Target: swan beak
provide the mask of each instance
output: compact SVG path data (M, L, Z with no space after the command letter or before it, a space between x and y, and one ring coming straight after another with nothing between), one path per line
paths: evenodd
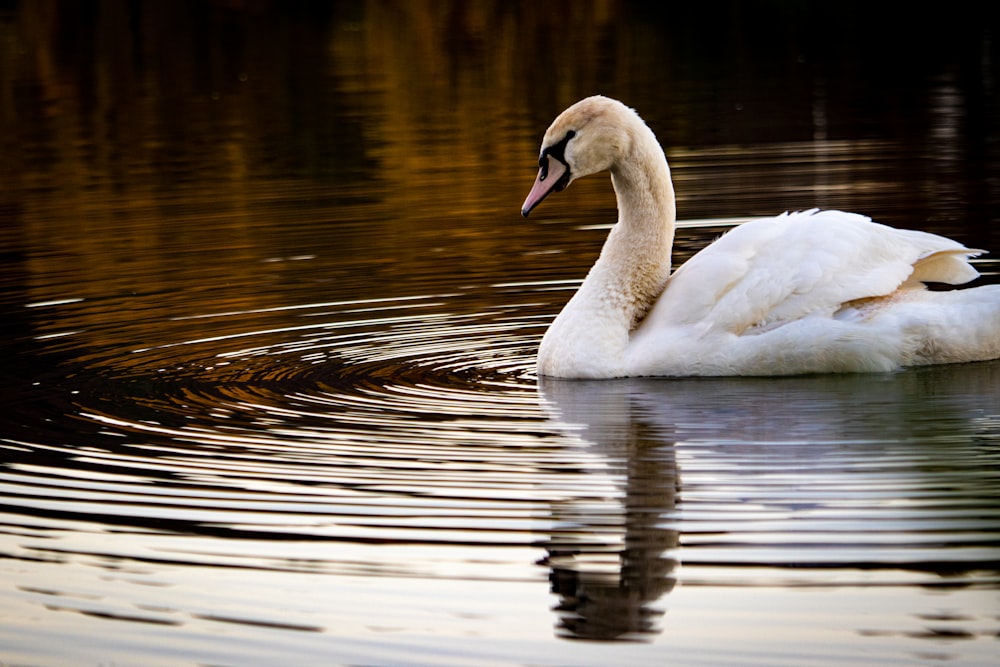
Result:
M522 216L527 217L534 208L552 192L562 190L568 184L568 166L559 160L549 155L545 157L546 161L540 169L533 185L521 209Z

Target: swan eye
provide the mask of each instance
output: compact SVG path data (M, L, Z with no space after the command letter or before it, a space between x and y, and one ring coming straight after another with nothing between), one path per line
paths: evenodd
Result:
M568 143L577 133L573 130L569 130L563 138L557 143L550 146L543 150L539 159L539 166L542 171L542 181L547 176L548 170L548 161L546 158L551 157L559 161L568 168L569 166L565 157L565 150Z

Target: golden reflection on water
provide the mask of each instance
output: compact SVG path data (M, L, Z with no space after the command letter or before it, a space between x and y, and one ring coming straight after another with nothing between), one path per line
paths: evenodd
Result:
M849 207L899 225L944 228L993 242L996 227L961 210L982 200L981 183L966 183L957 170L974 163L973 92L957 89L951 70L911 92L890 79L884 135L843 133L856 101L847 95L788 86L809 70L808 48L789 40L761 58L767 63L791 57L800 71L772 72L745 90L742 73L690 71L697 63L686 40L666 40L632 3L575 3L557 13L527 3L359 3L288 13L278 23L262 8L222 5L206 16L166 4L132 14L125 3L101 3L95 11L69 5L26 4L17 14L15 47L8 51L5 125L17 139L12 177L23 244L46 251L32 253L29 275L48 276L78 254L66 284L107 285L100 294L172 288L167 278L179 271L191 276L213 264L236 283L252 282L263 258L312 254L324 241L341 252L348 235L329 231L351 222L369 230L385 261L396 263L434 249L434 240L446 235L474 267L505 256L513 233L521 244L550 247L554 239L516 220L516 207L531 179L540 135L556 112L581 95L601 91L622 96L648 118L674 158L682 217L758 215L817 205ZM562 209L611 219L614 205L606 183L578 184ZM908 101L920 112L912 123L925 134L913 146L909 128L894 117ZM129 280L105 269L108 262L127 262L137 270ZM274 222L304 228L305 238L273 233ZM251 294L240 294L244 309L265 306ZM189 42L171 39L196 27L203 32ZM752 48L723 42L721 52ZM742 135L712 136L720 127ZM780 127L784 146L774 140Z
M297 655L355 663L437 663L447 655L520 664L661 664L664 656L724 664L750 656L766 664L797 664L796 655L829 655L834 662L900 661L929 648L955 660L983 658L995 634L996 419L996 364L867 379L797 379L775 383L624 384L537 389L532 370L536 340L593 261L616 212L607 178L581 180L525 222L517 210L534 176L539 140L556 112L596 91L620 97L647 119L667 149L686 226L678 232L678 263L738 218L820 206L856 210L887 223L947 233L973 246L1000 250L997 198L996 56L989 25L969 11L905 26L853 19L855 7L657 7L637 2L368 2L290 5L265 2L129 3L24 3L0 11L0 177L0 305L6 354L2 390L16 409L0 418L4 512L0 536L11 586L0 590L0 663L71 662L32 618L73 640L92 662L133 661L144 638L214 665ZM552 642L553 626L560 637L643 640L634 645ZM96 645L114 619L119 643ZM795 646L773 628L796 625ZM234 635L250 648L220 649Z

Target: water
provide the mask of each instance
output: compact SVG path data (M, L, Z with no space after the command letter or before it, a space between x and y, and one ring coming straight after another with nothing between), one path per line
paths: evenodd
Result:
M26 4L3 10L0 112L6 156L0 200L0 325L2 332L0 443L0 665L84 664L693 665L995 664L1000 613L1000 364L993 362L874 376L540 383L533 373L536 342L594 260L615 210L606 178L582 180L522 221L517 211L532 180L540 136L554 114L579 97L600 90L636 105L667 147L680 199L679 261L743 217L814 206L842 206L893 224L943 232L976 247L999 249L995 30L974 18L914 25L858 55L835 38L844 18L762 12L650 16L631 4L597 3L554 14L541 7L360 4L284 11L227 3L202 7ZM821 18L807 42L788 25ZM979 259L984 282L998 281L996 262ZM880 34L876 26L852 26L857 40Z

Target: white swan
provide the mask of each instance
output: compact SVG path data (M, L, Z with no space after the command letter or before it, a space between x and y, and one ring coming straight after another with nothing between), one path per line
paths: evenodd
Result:
M979 275L967 260L982 252L930 233L893 229L856 214L816 210L745 222L702 250L671 275L670 257L675 225L675 198L665 155L652 132L632 109L615 100L597 95L577 102L557 117L544 136L536 180L521 210L524 217L550 193L562 190L580 176L610 170L620 217L584 282L546 332L537 355L540 375L573 378L712 375L782 375L821 372L879 372L915 365L983 360L1000 357L1000 285L948 291L928 291L924 282L963 284Z

